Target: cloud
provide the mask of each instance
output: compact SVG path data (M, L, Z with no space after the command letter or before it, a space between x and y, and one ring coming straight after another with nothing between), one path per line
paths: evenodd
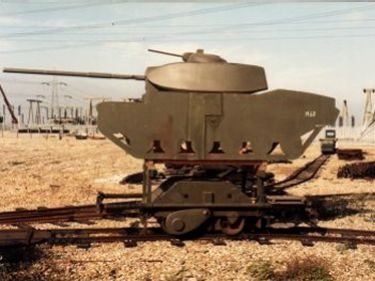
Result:
M292 66L288 65L279 65L276 69L276 67L269 71L269 79L274 88L278 87L281 88L292 88L304 91L321 91L327 88L327 84L331 82L326 78L334 75L336 68L331 66L311 65L296 64Z
M366 12L356 11L349 13L343 16L342 18L345 20L350 20L357 21L364 20L368 18L368 14L367 16Z
M12 50L14 46L13 45L11 42L6 40L0 39L0 50L3 51L7 51Z
M234 62L238 63L247 64L263 65L268 61L274 59L272 55L261 50L260 49L250 48L246 45L237 45L239 46L223 47L217 47L213 48L211 52L218 54L224 58L229 62Z
M33 19L26 19L21 16L2 16L0 13L0 29L9 27L16 28L30 28L28 27L37 28L45 28L49 29L54 28L70 28L79 26L97 26L98 24L96 20L89 21L85 21L85 24L83 25L81 20L68 20L64 18L54 18L50 19L34 17Z
M107 49L107 50L111 49L115 49L120 50L125 53L139 54L144 51L144 43L140 42L129 42L123 41L125 42L112 42L104 43L102 46L103 49Z
M12 17L0 16L0 25L8 25L15 26L21 23L23 23L23 19L22 21L21 19L16 17Z

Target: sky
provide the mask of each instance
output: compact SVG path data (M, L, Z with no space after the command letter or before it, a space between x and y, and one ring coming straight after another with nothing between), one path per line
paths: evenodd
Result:
M359 121L362 117L365 98L363 88L375 88L374 53L375 39L375 3L367 2L299 2L274 3L270 2L182 2L144 2L80 0L55 1L28 0L0 0L0 69L7 67L17 67L130 74L143 74L146 67L179 61L177 57L171 57L148 52L148 48L157 49L180 54L202 48L208 53L218 54L230 62L260 65L265 67L269 89L287 89L305 91L335 97L337 106L341 107L344 99L348 100L349 110ZM59 81L68 85L59 87L60 105L79 104L86 107L88 97L104 97L119 100L126 98L139 98L144 92L144 82L123 80L106 80L59 77ZM44 103L49 106L51 88L44 83L52 80L50 76L21 75L0 73L0 82L12 104L25 106L25 99L42 95L46 97Z

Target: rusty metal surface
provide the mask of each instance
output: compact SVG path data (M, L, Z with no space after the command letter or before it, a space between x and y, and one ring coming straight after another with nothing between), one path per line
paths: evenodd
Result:
M321 167L324 165L331 155L320 155L312 161L297 169L284 179L274 183L273 174L269 174L268 178L269 182L265 182L265 187L267 188L267 192L279 192L291 187L295 186L313 179ZM162 174L155 170L153 174L151 174L151 179L156 182L161 179L165 179L166 177L177 176L184 176L189 177L197 173L202 173L201 169L197 169L195 165L200 165L200 167L209 167L215 164L214 168L218 165L209 161L193 161L175 160L168 162L167 168ZM223 179L228 175L233 173L233 168L227 168L225 171L225 167L245 167L252 168L252 173L256 174L258 170L264 162L249 161L248 163L240 161L222 161L221 163L224 168L217 176ZM143 172L139 172L127 176L120 182L121 184L134 183L142 184L143 178Z
M105 195L99 192L97 204L89 205L73 206L54 208L39 207L39 208L31 210L19 210L0 213L0 224L12 224L16 225L20 224L43 223L77 222L100 219L119 215L120 216L133 215L133 209L139 210L139 201L134 200L120 203L109 203L104 206L99 205L101 201L107 198L112 198L111 194ZM125 199L139 199L138 193L133 196L128 195L129 196L121 195L120 198ZM118 210L118 212L114 212L109 213L103 211L104 207L108 210Z
M95 205L86 205L82 206L71 207L51 208L43 208L43 207L33 210L22 210L6 212L0 213L0 224L12 224L35 223L35 222L42 223L57 222L78 220L99 218L101 216L98 213Z
M336 151L337 155L340 160L363 160L364 158L363 152L362 149L337 149Z
M268 188L272 188L275 191L282 191L290 187L295 186L308 181L311 180L330 157L330 155L324 155L326 154L322 155L321 155L312 161L308 163L299 169L298 169L285 179L275 183L269 186L265 186Z
M337 177L340 178L349 178L353 179L360 178L375 179L375 161L371 161L373 162L362 162L350 164L340 167L337 173Z
M177 201L166 204L156 202L153 204L143 204L140 200L111 203L103 203L103 199L119 199L127 197L122 194L118 195L110 195L100 194L97 204L93 205L78 206L72 207L50 208L46 208L31 210L19 210L0 213L0 224L7 225L19 225L37 223L83 222L90 220L99 220L105 218L128 217L138 217L142 212L153 213L164 211L179 211L182 207L186 209L207 208L211 209L216 212L223 210L231 209L234 211L239 211L252 216L254 211L262 209L276 214L282 209L294 208L303 209L304 203L302 199L298 197L272 196L267 197L267 203L263 204L251 204L251 202L244 202L235 206L229 202L224 202L219 204L203 203L192 203L186 202L182 204ZM138 193L135 198L139 199Z
M142 228L132 228L98 228L90 229L86 228L78 229L49 229L43 230L31 228L27 229L5 230L0 230L0 248L20 246L26 246L44 243L59 245L86 245L90 247L91 243L104 243L123 242L125 247L132 246L137 246L137 242L156 241L170 241L172 245L179 246L184 246L182 241L193 239L189 236L177 239L174 235L166 234L159 228L150 228L145 233ZM194 238L194 240L203 240L210 241L215 245L219 245L217 241L221 241L220 245L225 245L225 240L240 240L257 241L262 244L266 243L269 244L273 240L286 240L299 241L306 246L312 246L314 242L337 243L350 243L354 246L360 244L375 245L375 231L371 231L347 229L324 228L308 227L297 227L286 229L268 228L256 233L246 231L239 234L229 236L222 233L206 233Z
M35 127L31 128L30 127L26 128L21 128L16 131L21 134L28 133L48 134L57 134L62 133L66 134L70 133L70 130L65 128L64 129L62 128L53 127L49 128Z

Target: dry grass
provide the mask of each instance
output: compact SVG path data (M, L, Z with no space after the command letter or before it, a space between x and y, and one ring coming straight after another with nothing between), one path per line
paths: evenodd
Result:
M303 257L305 258L297 257L293 258L287 262L285 270L277 274L275 280L286 281L333 281L334 279L330 273L329 266L330 263L328 259L323 258L314 256Z
M270 261L261 259L255 261L249 266L247 267L246 271L249 276L257 281L263 281L272 280L276 278L274 270L275 271L274 267Z
M332 281L334 280L330 273L329 266L330 262L326 259L314 256L309 256L305 257L294 257L286 261L284 265L285 269L281 271L276 271L274 266L270 260L264 260L262 259L256 260L248 267L246 271L249 276L252 280L259 281Z

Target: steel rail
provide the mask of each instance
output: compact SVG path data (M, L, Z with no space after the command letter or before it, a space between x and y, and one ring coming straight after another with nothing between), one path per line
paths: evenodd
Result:
M85 218L88 219L98 218L99 216L95 205L84 205L82 206L71 207L51 208L38 208L34 210L17 210L12 212L8 212L0 213L0 224L32 223L35 222L50 222L72 221Z
M9 224L18 225L36 223L50 223L73 222L82 222L90 220L96 220L105 218L120 217L135 217L142 207L139 200L101 204L101 201L94 205L71 206L56 208L47 208L41 207L34 210L19 210L0 213L0 224ZM285 179L271 186L271 192L278 192L282 191L286 188L306 181L312 178L330 156L322 155L317 158L303 167L297 170L291 175ZM136 199L140 194L126 194L122 196L107 194L103 194L99 193L98 198L113 198ZM237 206L235 207L248 208L253 208L257 206ZM223 208L223 206L212 206L210 207ZM226 209L232 206L225 206Z
M283 180L266 186L268 188L274 191L282 191L293 186L295 186L308 181L312 179L327 160L329 159L330 155L325 155L323 154L318 157L295 171L289 176Z
M103 212L98 209L98 205L82 205L80 206L73 206L54 208L38 208L34 210L19 210L0 213L0 224L18 224L41 223L49 223L72 222L78 222L88 220L102 219L109 217L117 217L116 212ZM136 210L138 207L138 201L126 201L128 202L114 203L110 203L104 204L105 208L109 210L121 206L122 212L119 212L119 216L126 216L126 210Z
M299 241L306 246L312 246L314 242L337 243L350 243L353 247L358 244L375 245L375 231L348 229L310 227L297 227L285 229L269 228L255 232L248 231L235 236L229 236L222 233L207 233L194 237L177 237L166 233L160 228L132 228L103 228L61 229L51 229L43 230L31 228L25 229L0 230L0 247L27 246L44 243L56 245L84 245L89 246L93 243L107 243L122 242L126 247L137 246L137 242L162 241L170 241L173 245L182 246L184 241L201 240L210 241L215 244L225 244L225 241L239 240L244 241L256 241L262 244L269 244L273 240Z
M0 224L14 224L47 223L76 222L80 222L90 220L94 220L111 217L130 216L134 217L134 213L140 210L139 200L131 200L133 201L120 202L103 204L99 204L75 206L71 206L55 208L48 208L40 207L35 210L19 210L0 213ZM269 188L270 193L275 192L280 192L289 187L305 182L313 177L329 157L326 155L321 155L301 168L297 170L291 175L285 179L272 185L265 187ZM135 194L133 198L133 194L117 195L99 193L98 198L112 198L136 199L140 194ZM256 206L248 206L246 205L241 208L253 208ZM221 208L224 206L211 206ZM101 205L102 209L98 209ZM224 207L228 208L231 206L226 206Z

